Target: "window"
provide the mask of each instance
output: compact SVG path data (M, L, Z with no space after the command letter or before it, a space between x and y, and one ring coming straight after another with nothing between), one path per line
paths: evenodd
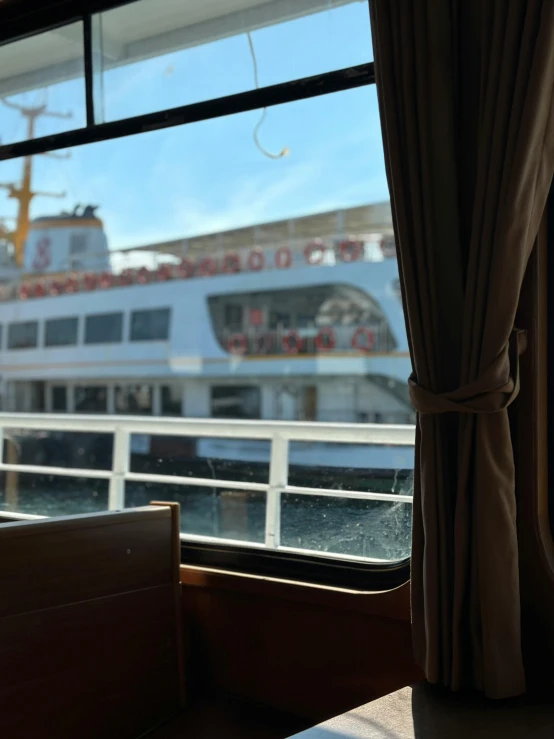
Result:
M75 412L80 413L107 413L107 387L103 386L83 386L77 385L75 388Z
M329 2L308 4L321 11L313 14L294 10L286 3L267 3L239 0L226 0L219 9L202 0L177 4L169 0L141 0L100 14L98 46L103 50L96 71L99 78L95 110L107 121L249 91L258 86L268 86L364 63L369 60L371 51L368 8L364 2L347 3L346 7L333 7ZM133 82L141 77L147 94L138 94ZM156 36L156 46L144 38L148 28L148 37ZM150 92L152 83L156 84L156 95Z
M390 322L378 301L365 289L346 284L323 284L317 286L212 296L208 298L212 328L224 350L231 353L250 354L276 354L280 355L301 354L368 354L394 351L397 345ZM246 310L249 322L244 328L234 320L236 309ZM397 288L391 280L387 286L391 291Z
M182 416L182 390L180 386L174 385L162 385L160 389L161 399L161 416Z
M104 314L89 315L85 317L85 344L101 344L118 343L122 341L123 327L123 313L102 313Z
M115 409L116 413L135 415L150 415L152 412L152 396L153 394L152 387L148 385L138 384L135 385L119 386L115 388Z
M260 401L260 388L253 386L217 386L212 388L211 393L211 402L212 416L215 418L259 419L261 410Z
M87 236L86 232L82 233L77 232L70 235L70 255L80 255L87 251Z
M69 318L52 319L45 322L45 347L66 346L77 345L78 323L78 317L71 317Z
M225 566L225 557L254 559L239 546L247 540L275 575L303 561L311 577L346 565L366 577L375 559L406 576L413 447L405 441L384 444L362 424L385 423L397 426L413 418L405 380L410 371L381 138L367 2L314 0L303 2L135 0L89 16L83 5L87 43L64 44L75 32L73 25L23 40L25 55L7 54L0 68L0 143L0 182L20 185L23 163L31 163L33 187L25 275L42 267L41 278L25 277L21 302L18 287L7 285L0 295L0 322L28 322L40 311L47 346L69 346L76 334L73 322L86 303L83 360L66 371L54 352L23 375L9 369L6 382L42 377L52 389L50 404L56 412L153 415L152 423L167 423L167 436L132 434L132 457L139 470L164 474L164 483L126 483L125 505L139 505L154 497L182 501L183 552L189 561ZM293 426L305 435L290 441L288 452L278 449L284 485L276 503L268 492L272 433ZM26 141L26 108L41 100L43 86L49 88L48 111L75 114L72 119L37 116L33 133ZM193 418L213 426L213 438L174 435L172 431ZM17 220L19 203L0 189L1 214ZM313 424L346 424L348 441L338 442L331 426L310 434ZM167 485L167 474L191 477L193 484ZM61 273L41 264L63 252ZM51 383L71 372L68 392ZM58 190L66 196L50 202L39 194ZM68 153L57 158L38 156L58 150ZM5 314L2 296L11 296Z
M170 312L170 308L162 308L158 309L134 311L131 315L131 326L130 341L136 341L167 340L169 336Z
M62 413L67 411L67 386L53 386L51 390L52 404L52 412L57 413Z
M8 325L8 349L23 349L36 348L38 343L38 322L34 321L12 323Z
M29 138L60 133L85 125L84 49L83 38L83 24L79 22L67 25L0 46L0 87L4 108L2 112L2 146ZM29 95L25 95L26 91L32 91L36 100L49 98L49 102L67 99L71 99L71 109L64 108L54 116L37 116L30 120L30 127L20 126L21 114L18 106L29 103Z

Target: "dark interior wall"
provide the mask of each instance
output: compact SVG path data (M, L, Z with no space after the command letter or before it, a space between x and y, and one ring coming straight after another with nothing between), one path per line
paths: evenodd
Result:
M220 573L213 573L181 567L185 628L188 638L187 670L189 689L201 693L223 692L317 722L421 679L421 673L413 662L409 615L409 591L407 585L386 593L354 593Z

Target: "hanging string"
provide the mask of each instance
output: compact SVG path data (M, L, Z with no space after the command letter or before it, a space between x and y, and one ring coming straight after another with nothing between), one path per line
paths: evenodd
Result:
M259 131L267 115L267 108L264 107L260 118L253 131L253 139L256 146L262 154L271 159L279 159L289 154L289 150L286 146L278 153L274 153L267 150L259 141ZM246 34L253 65L253 69L255 88L259 90L259 81L257 60L250 31L247 31Z

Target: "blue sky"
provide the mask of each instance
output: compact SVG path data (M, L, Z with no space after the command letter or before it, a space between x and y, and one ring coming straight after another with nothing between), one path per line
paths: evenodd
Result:
M34 157L33 185L36 190L65 191L68 195L62 200L36 198L31 208L33 217L72 208L77 202L98 204L111 248L121 248L388 199L375 86L270 108L258 135L264 147L273 152L288 147L289 155L277 160L267 158L254 146L253 131L261 113L256 111L73 149L69 160ZM253 85L253 65L245 33L208 44L106 71L103 76L103 108L106 121L251 89ZM372 60L367 2L354 3L251 33L262 86ZM27 104L46 101L52 110L74 112L72 122L44 118L38 123L37 136L84 124L84 93L82 80L73 80L11 98ZM24 128L17 114L0 106L0 130L3 144L20 138ZM17 181L21 171L21 161L0 163L0 182ZM15 215L15 204L0 193L0 216ZM109 30L109 13L104 22Z

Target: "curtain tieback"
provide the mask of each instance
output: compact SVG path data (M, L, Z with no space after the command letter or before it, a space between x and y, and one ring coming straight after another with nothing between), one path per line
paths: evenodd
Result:
M519 356L525 351L527 344L526 331L514 328L506 345L489 367L474 381L453 391L442 393L435 393L420 385L414 373L408 379L410 400L413 406L419 413L432 414L449 412L466 413L495 413L509 406L518 395L520 386L519 375Z

